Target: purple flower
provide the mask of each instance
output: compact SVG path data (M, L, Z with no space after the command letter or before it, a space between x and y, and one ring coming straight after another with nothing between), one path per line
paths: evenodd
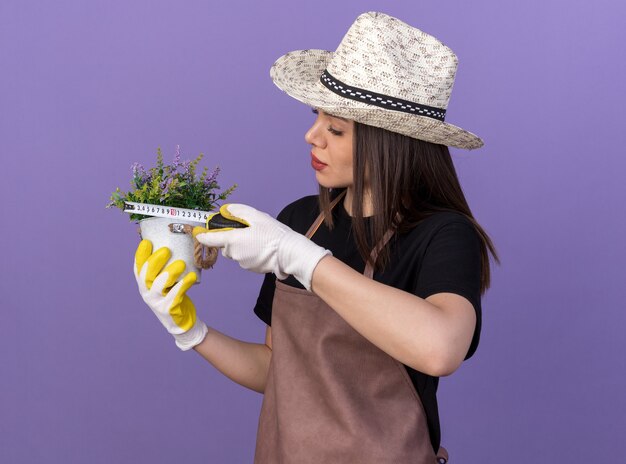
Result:
M179 165L185 173L186 172L188 171L191 164L191 161L189 160L183 160Z
M140 178L144 177L146 173L144 168L140 163L136 162L131 165L132 172L134 177L138 177Z
M205 179L205 182L206 186L210 187L213 182L215 182L220 171L220 167L216 167L214 171L212 172L210 176Z
M177 145L175 154L172 166L172 170L174 171L181 165L180 160L180 145Z
M142 165L136 162L131 165L133 176L133 180L137 188L140 188L142 184L148 180L149 176Z
M169 187L170 187L173 180L173 179L174 178L170 177L165 180L165 181L161 183L161 201L165 200L165 196L169 193Z
M180 168L179 173L180 178L185 180L190 181L192 180L192 176L189 170L191 165L191 160L185 160L181 162L180 162L178 166Z

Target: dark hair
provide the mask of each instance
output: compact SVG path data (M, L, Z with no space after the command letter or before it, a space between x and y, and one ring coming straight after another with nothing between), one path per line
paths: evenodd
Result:
M500 263L496 250L489 237L474 218L463 193L447 146L423 141L384 129L354 122L353 146L354 156L353 170L354 180L354 192L352 208L352 225L358 250L365 262L371 261L370 252L390 227L394 226L401 235L415 227L421 220L437 212L450 211L461 213L469 219L478 233L481 243L481 295L490 287L489 251L496 262ZM367 231L363 217L362 200L364 193L366 171L369 177L374 214L371 230ZM320 212L324 212L326 226L333 228L330 204L338 189L332 190L319 185L319 202ZM376 271L384 270L390 259L389 242L379 253L376 263L371 263ZM402 218L400 224L396 223L396 213Z

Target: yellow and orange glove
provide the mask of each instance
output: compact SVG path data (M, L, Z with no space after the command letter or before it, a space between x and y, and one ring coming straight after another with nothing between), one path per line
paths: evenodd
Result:
M136 251L133 269L141 297L168 331L175 339L175 343L181 350L186 351L201 343L208 331L206 324L197 318L195 307L192 301L186 294L187 290L196 282L197 277L194 272L190 272L180 281L176 282L185 270L185 263L181 260L177 260L163 268L171 256L170 250L165 247L160 248L153 253L151 241L141 240Z

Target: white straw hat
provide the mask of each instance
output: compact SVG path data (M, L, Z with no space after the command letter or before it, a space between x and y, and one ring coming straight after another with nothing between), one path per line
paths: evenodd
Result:
M443 121L454 82L458 61L453 51L434 37L393 17L377 12L368 12L358 16L334 52L323 50L300 50L287 53L278 59L270 69L270 75L275 85L297 100L335 116L339 116L429 142L473 150L482 146L484 142L475 134Z

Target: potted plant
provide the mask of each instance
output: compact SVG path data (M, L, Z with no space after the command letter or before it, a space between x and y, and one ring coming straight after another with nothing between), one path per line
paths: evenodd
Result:
M116 207L124 211L128 202L156 205L173 208L183 208L191 210L208 211L219 209L218 201L226 199L236 188L237 183L220 193L217 178L221 168L216 167L210 175L206 166L198 176L197 170L199 162L203 157L202 152L193 160L181 161L180 146L177 146L172 164L164 164L163 157L160 146L157 150L157 161L156 166L147 170L140 164L136 162L131 166L132 171L131 190L125 192L117 188L111 195L107 208ZM200 244L192 238L191 231L193 225L199 225L198 221L157 217L131 213L130 220L138 222L141 237L152 242L154 251L164 246L171 250L172 255L168 263L181 258L186 264L185 274L192 271L196 271L200 282L200 269L212 266L217 257L217 250L213 249L203 250Z

